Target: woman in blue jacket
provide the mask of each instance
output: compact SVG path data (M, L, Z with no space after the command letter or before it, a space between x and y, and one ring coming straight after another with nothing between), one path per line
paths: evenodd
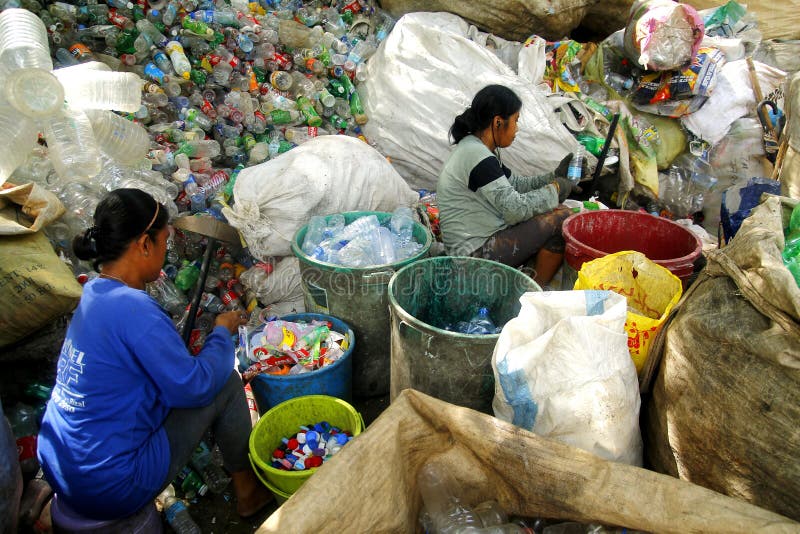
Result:
M69 326L59 359L57 379L39 434L38 455L47 479L62 500L79 513L91 519L119 519L133 514L154 499L176 476L210 426L231 475L240 515L252 515L270 500L270 494L257 480L247 460L251 423L240 377L233 371L234 347L230 337L247 318L240 312L221 313L200 354L191 356L167 313L145 292L145 284L157 279L165 259L168 233L166 210L149 195L137 189L120 189L110 192L96 207L93 226L72 242L77 257L93 261L100 277L88 282Z

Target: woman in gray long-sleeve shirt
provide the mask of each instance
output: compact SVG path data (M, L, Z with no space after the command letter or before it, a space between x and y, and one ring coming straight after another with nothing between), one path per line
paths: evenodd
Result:
M469 255L490 259L516 267L523 265L532 266L535 271L532 276L541 287L551 280L563 260L564 243L560 225L571 212L559 204L572 192L573 184L564 177L570 157L566 158L555 172L535 177L517 176L500 161L499 149L510 145L515 138L522 102L513 91L501 85L489 85L478 92L469 108L455 119L449 133L457 145L440 174L437 188L442 234L446 250L451 255Z

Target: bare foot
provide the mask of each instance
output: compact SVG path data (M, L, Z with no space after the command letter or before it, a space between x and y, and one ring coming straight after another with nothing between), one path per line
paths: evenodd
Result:
M271 502L274 498L271 492L260 482L250 469L233 473L232 474L233 485L237 500L237 512L241 517L246 518L250 517L256 514L267 504Z

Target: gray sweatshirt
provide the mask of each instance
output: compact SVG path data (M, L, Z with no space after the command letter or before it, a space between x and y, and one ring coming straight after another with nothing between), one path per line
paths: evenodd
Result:
M483 245L487 239L499 231L535 216L552 210L558 206L558 197L553 173L535 177L519 176L511 173L477 137L470 135L460 141L445 164L439 176L436 192L440 215L441 230L446 251L450 255L469 255Z

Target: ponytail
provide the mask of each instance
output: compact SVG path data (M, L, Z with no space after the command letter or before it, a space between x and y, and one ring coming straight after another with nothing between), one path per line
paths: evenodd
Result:
M499 85L488 85L480 90L474 97L471 105L461 114L456 117L449 131L449 135L452 139L452 144L457 144L468 135L481 132L490 126L494 117L499 116L504 119L508 119L512 115L520 111L522 103L519 97L509 88Z

